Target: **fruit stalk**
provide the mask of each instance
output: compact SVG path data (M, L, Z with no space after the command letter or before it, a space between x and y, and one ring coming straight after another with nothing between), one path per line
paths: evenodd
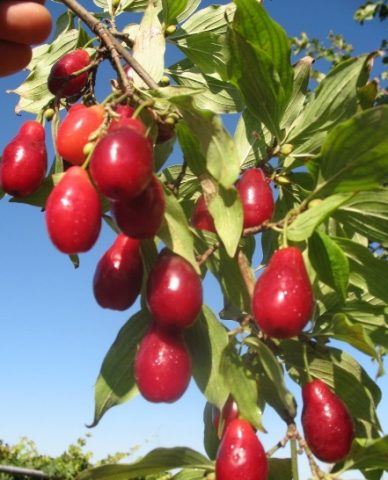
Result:
M90 29L98 35L107 47L111 54L113 59L115 59L116 53L123 57L124 59L147 85L152 89L158 89L158 85L140 64L135 59L106 28L103 24L92 15L81 5L75 0L62 0L60 1L81 18L84 23L88 25ZM121 80L127 79L124 71L120 72ZM121 69L122 71L122 66L120 64Z

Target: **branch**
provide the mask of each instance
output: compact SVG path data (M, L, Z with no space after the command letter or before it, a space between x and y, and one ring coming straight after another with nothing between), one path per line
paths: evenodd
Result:
M239 268L250 298L251 298L252 300L255 283L255 281L252 275L251 269L248 261L246 257L243 252L239 249L237 256L237 260Z
M158 85L130 53L121 44L102 23L98 20L81 5L75 0L61 0L63 4L64 4L80 18L92 31L98 35L111 53L112 59L115 63L118 70L123 69L122 66L117 64L117 54L119 54L133 69L146 84L152 89L159 89Z
M13 476L25 476L35 478L50 479L49 475L41 471L30 469L18 467L2 465L0 465L0 472L12 475Z

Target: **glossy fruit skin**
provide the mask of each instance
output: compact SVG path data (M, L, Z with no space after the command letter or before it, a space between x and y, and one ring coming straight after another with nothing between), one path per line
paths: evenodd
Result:
M228 425L222 439L217 452L215 468L217 480L266 480L268 477L268 461L264 449L253 428L246 420L240 419L234 419Z
M49 196L47 201L45 210L47 227L50 238L56 247L62 252L68 254L75 254L88 251L93 246L97 239L101 228L101 209L99 197L90 180L85 170L78 166L74 166L68 169L58 184L54 187Z
M270 220L273 214L274 208L274 201L272 192L269 183L269 181L265 176L264 172L260 169L249 169L244 172L236 185L243 206L244 220L243 227L248 228L257 227L261 225L266 221Z
M88 80L88 72L84 72L77 76L72 78L58 78L61 77L66 77L86 67L90 64L90 58L88 52L82 49L78 49L62 56L52 67L48 79L48 89L53 94L60 97L66 97L68 98L79 94L86 85Z
M231 421L239 417L239 412L237 404L231 395L229 395L222 409L221 413L221 417L223 421L223 425L221 435L222 436L227 428ZM220 417L220 412L218 408L214 406L212 412L212 420L215 428L218 434Z
M266 269L256 282L253 295L252 309L256 322L263 332L271 337L285 339L299 334L312 316L314 304L313 290L305 267L302 255L299 249L295 247L289 247L278 250L274 253Z
M45 132L43 126L39 123L35 121L28 121L23 124L18 133L5 148L0 163L0 185L5 192L16 197L25 197L30 195L36 191L44 180L47 167L47 153L45 143Z
M192 325L200 312L203 300L201 280L190 263L179 255L175 254L168 249L164 249L160 254L149 275L147 283L146 298L148 307L156 323L164 327L171 328L186 328Z
M112 200L119 200L123 201L130 200L141 194L151 180L152 176L153 162L153 154L151 146L149 142L146 138L135 131L126 127L122 127L109 133L99 141L94 150L90 164L90 172L97 186L105 196Z
M167 330L153 324L142 340L136 355L134 364L135 380L141 394L145 398L149 401L158 403L161 402L172 403L181 397L187 388L191 377L191 362L187 348L180 331Z
M90 135L102 125L104 117L104 107L101 105L95 105L91 107L87 107L83 105L74 105L69 111L67 115L59 127L57 138L57 149L60 156L65 160L73 165L82 165L85 160L85 156L83 150L88 141Z
M93 283L93 291L96 300L101 307L116 310L126 310L134 303L140 292L142 284L143 272L142 258L140 252L140 242L123 234L119 234L110 248L104 254L98 262L94 276Z
M198 199L194 207L191 218L191 222L194 228L196 228L200 230L204 230L216 233L216 230L213 218L210 214L203 195L201 195Z
M354 432L353 423L345 405L339 397L332 392L326 384L319 380L314 380L304 385L302 389L303 409L301 418L306 442L314 455L320 460L329 463L335 463L340 461L346 457L350 450L354 436Z
M146 136L147 129L145 125L140 120L136 118L131 118L135 110L131 107L127 105L118 105L115 109L116 113L120 114L119 118L113 118L108 128L108 132L109 132L125 127L129 128L134 130L141 135Z
M142 193L131 200L125 201L111 201L111 212L116 223L122 232L134 238L142 239L153 237L159 231L164 217L165 207L165 202L163 189L158 179L153 175L150 182Z

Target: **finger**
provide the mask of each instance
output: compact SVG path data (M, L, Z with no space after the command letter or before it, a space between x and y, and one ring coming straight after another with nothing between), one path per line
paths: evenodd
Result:
M25 44L29 45L42 42L47 38L50 33L52 25L52 20L49 11L42 5L38 2L30 1L25 1L6 0L0 2L0 39L12 42Z
M4 76L12 74L22 69L27 66L31 59L32 54L32 50L30 46L26 45L8 42L4 41L0 41L0 58L2 59L0 62L0 76Z

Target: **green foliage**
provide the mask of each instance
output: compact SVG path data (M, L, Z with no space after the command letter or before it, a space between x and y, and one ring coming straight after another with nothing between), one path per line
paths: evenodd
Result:
M154 239L143 240L141 249L145 273L140 310L122 327L104 359L95 387L94 427L109 409L130 400L138 393L133 371L136 351L152 320L145 301L145 283L157 256L159 241L189 261L203 278L209 272L218 282L225 306L218 316L205 305L194 324L183 333L192 360L192 375L206 402L204 413L204 444L209 457L214 460L219 443L211 417L213 405L221 409L229 395L235 399L242 417L261 430L272 428L262 424L262 412L267 404L277 412L289 436L298 439L289 428L301 411L289 389L289 380L303 386L310 376L324 381L345 402L355 422L357 438L347 459L335 466L333 471L360 470L366 478L377 478L386 465L386 444L376 412L382 393L367 371L345 350L333 346L333 341L359 350L378 363L378 373L382 373L382 358L387 349L388 294L385 282L388 277L388 146L387 141L388 107L383 105L377 82L369 78L377 52L351 57L352 47L339 35L329 34L330 48L304 35L290 41L282 27L272 20L260 1L246 0L201 9L198 0L147 2L140 0L123 0L115 7L110 0L95 0L99 16L112 21L115 16L141 12L140 21L125 28L133 44L132 53L152 77L152 83L135 67L134 81L124 92L117 81L105 101L108 121L114 104L125 101L137 106L155 144L155 172L163 184L166 208L161 228ZM285 340L267 338L256 325L250 308L257 261L265 268L273 252L289 242L301 249L314 291L316 306L307 328L297 337ZM67 477L53 470L50 474L67 480L82 471L78 479L104 480L168 478L191 480L214 477L214 462L189 448L157 449L132 464L108 464L91 468L90 458L70 449L76 460ZM13 92L21 96L16 110L37 113L48 106L57 108L53 129L55 138L61 104L55 102L45 83L52 64L63 54L86 43L95 61L94 79L98 82L98 65L104 59L97 41L90 40L72 12L59 17L53 44L36 47L27 80ZM259 166L276 187L274 218L252 229L243 229L244 209L235 185L243 170ZM195 201L202 193L217 232L198 231L190 222ZM53 174L63 170L62 159L58 156L42 187L32 196L15 201L43 207L56 178ZM296 460L293 454L291 459L270 458L270 478L292 479ZM386 14L382 2L367 3L356 13L359 21ZM330 60L332 67L315 88L312 57ZM185 58L171 66L165 66L165 50L171 45L178 47ZM223 124L226 113L239 114L233 136ZM172 132L166 143L156 143L159 127L168 125ZM182 161L174 166L167 162L177 144L181 149ZM96 102L92 81L82 99L86 104ZM167 73L175 83L168 86L154 87ZM292 66L292 43L296 54L308 53ZM7 446L8 458L24 458L24 447L13 455ZM255 254L261 243L263 258ZM236 322L231 326L222 321L227 319ZM44 462L30 465L47 468Z

